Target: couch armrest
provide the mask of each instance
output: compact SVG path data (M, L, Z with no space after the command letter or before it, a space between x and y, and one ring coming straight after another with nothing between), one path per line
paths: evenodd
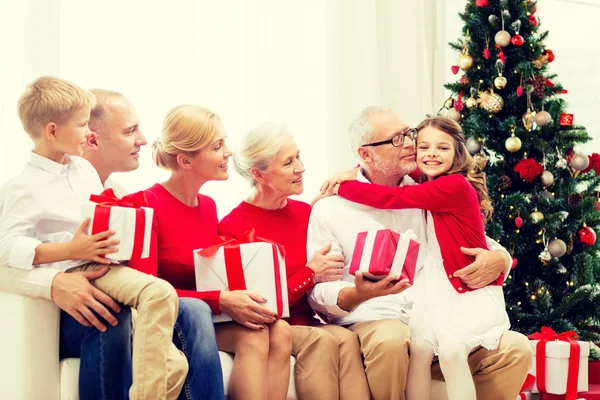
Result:
M52 302L47 300L31 298L19 295L0 292L0 318L2 322L0 330L0 398L17 400L40 399L57 400L59 395L59 308Z

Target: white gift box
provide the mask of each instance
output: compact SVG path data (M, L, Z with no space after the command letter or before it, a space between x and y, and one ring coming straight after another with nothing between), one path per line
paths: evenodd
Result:
M120 241L117 253L106 254L106 258L117 261L127 260L131 260L136 242L136 228L138 213L136 208L115 206L102 206L97 203L91 202L81 204L81 214L82 222L86 217L91 219L87 232L88 234L92 234L92 229L95 219L98 215L96 212L96 207L108 208L110 212L108 228L117 232L109 239L115 239ZM144 217L144 221L138 222L143 224L143 232L139 231L143 241L137 245L141 247L141 255L133 259L149 258L153 216L153 208L141 207L142 213L139 213Z
M238 283L242 282L246 290L257 293L268 300L262 305L278 314L280 318L289 318L289 308L285 260L276 245L264 242L255 242L230 246L219 247L215 253L209 256L201 256L202 250L194 250L194 257L196 284L197 291L231 290L228 275L232 273ZM232 321L231 317L225 313L213 317L214 323ZM241 266L235 266L236 252L241 256Z
M547 393L561 395L566 393L569 361L571 348L570 343L565 341L553 340L546 343L546 375L545 384ZM579 373L578 377L577 392L588 392L588 370L589 342L576 341L580 347ZM533 393L538 393L537 383L538 379L536 373L537 344L540 340L530 340L534 353L534 357L533 364L529 372L537 377L532 389Z
M532 393L528 391L524 392L521 392L518 396L516 400L531 400L532 398Z

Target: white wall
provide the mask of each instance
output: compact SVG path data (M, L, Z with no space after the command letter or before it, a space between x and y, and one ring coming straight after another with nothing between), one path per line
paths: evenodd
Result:
M568 94L562 95L569 105L569 112L575 114L575 123L585 126L593 141L577 147L587 154L600 151L600 114L597 110L600 105L600 43L595 34L600 22L600 0L544 0L538 2L537 13L541 23L540 28L550 32L545 46L554 51L556 58L549 71L558 74L557 80L568 90ZM445 31L447 42L453 41L461 35L462 22L457 14L464 10L465 0L446 0L446 24ZM450 72L450 66L455 64L459 54L447 47L444 73L447 81L454 81L458 78Z

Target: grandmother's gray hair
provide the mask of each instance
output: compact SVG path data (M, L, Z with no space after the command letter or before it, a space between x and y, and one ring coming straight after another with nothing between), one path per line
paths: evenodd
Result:
M373 128L368 118L373 114L390 112L393 111L389 108L381 106L369 106L361 111L352 121L349 126L349 141L353 152L356 153L359 147L371 141L373 132Z
M268 122L259 125L246 134L242 140L238 150L234 152L233 159L234 167L237 172L254 186L256 183L251 173L252 167L264 172L267 170L270 163L281 149L286 137L292 137L286 125L279 124Z

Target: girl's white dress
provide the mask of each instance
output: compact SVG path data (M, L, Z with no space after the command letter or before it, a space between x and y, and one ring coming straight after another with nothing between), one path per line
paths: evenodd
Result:
M505 308L505 304L502 286L490 285L477 290L460 293L450 283L443 265L443 260L435 233L433 215L427 211L427 253L422 270L418 274L414 285L415 293L415 299L409 323L412 336L419 335L432 345L435 355L439 355L439 343L445 341L449 343L465 343L472 349L482 346L490 350L497 349L502 334L510 329L510 323Z

